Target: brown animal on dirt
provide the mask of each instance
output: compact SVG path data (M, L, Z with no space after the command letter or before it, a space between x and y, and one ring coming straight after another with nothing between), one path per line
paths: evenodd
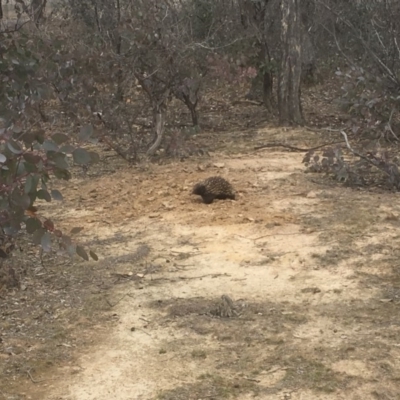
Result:
M235 200L235 193L233 188L231 184L225 179L219 176L214 176L208 178L203 181L196 184L193 188L192 194L199 195L201 196L205 204L210 204L216 199L230 199Z

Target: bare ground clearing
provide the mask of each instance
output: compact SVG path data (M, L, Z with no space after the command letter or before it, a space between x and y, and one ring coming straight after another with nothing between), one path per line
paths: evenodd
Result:
M149 165L147 169L119 169L113 173L74 180L63 187L65 201L61 215L54 205L46 206L63 228L86 227L79 235L79 240L95 249L102 259L96 263L52 264L51 259L45 259L46 271L39 264L34 270L48 280L53 273L65 278L49 291L25 281L26 290L14 292L14 308L25 307L31 315L26 321L18 321L20 330L3 334L1 358L3 379L0 385L0 399L88 400L169 399L291 399L295 400L334 399L400 399L400 292L399 239L400 211L398 194L358 191L337 186L317 175L304 174L300 154L273 151L247 152L239 150L236 155L215 154L209 159L162 165ZM188 194L193 183L214 173L228 177L239 192L238 201L218 201L207 206ZM30 309L29 292L43 292L43 303L51 306ZM266 141L274 132L265 130L258 133ZM11 322L4 317L1 327L4 333ZM223 295L229 296L234 303L222 299Z

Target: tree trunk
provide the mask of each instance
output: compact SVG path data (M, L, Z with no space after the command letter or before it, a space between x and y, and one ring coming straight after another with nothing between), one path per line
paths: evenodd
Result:
M302 35L300 12L299 6L300 0L281 0L281 42L282 50L280 70L278 84L278 98L279 118L281 124L302 125L304 121L301 104L301 74L302 68L301 51Z
M117 28L115 32L116 38L115 36L116 44L116 53L118 57L118 67L116 75L117 80L116 101L122 102L124 97L123 78L124 78L121 63L121 54L122 42L122 38L120 34L121 16L121 7L120 2L121 1L117 0L116 4L117 6Z
M44 16L45 7L46 7L47 0L32 0L31 5L31 17L35 23L36 26L38 27L40 23Z
M269 112L273 112L273 77L272 73L268 72L265 72L263 78L263 101L264 105Z
M153 113L154 127L156 135L156 140L147 151L146 154L148 156L153 156L159 147L163 138L165 127L166 115L167 107L165 102L161 102L155 101L153 104Z
M189 105L188 106L189 110L190 110L192 121L194 127L198 126L198 116L196 108L196 106L194 106L191 104Z
M273 75L271 67L271 57L268 48L267 38L265 34L265 27L262 37L261 50L261 58L265 70L265 66L268 65L268 70L263 72L263 101L264 105L269 112L273 112Z
M185 78L179 86L175 86L173 90L175 97L184 103L190 111L192 120L193 126L198 126L198 113L196 109L200 98L199 91L200 93L201 83L200 78L195 79L189 78Z

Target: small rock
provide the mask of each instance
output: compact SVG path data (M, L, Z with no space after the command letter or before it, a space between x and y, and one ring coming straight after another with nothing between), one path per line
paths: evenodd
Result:
M317 197L316 193L313 191L309 192L306 196L308 198L312 199Z
M157 257L154 261L153 259L153 263L157 265L162 265L168 262L169 261L164 258L160 258L162 257L158 258Z
M174 206L166 202L163 202L162 205L168 210L170 210L174 208Z
M215 163L212 165L218 168L222 168L226 165L223 163Z

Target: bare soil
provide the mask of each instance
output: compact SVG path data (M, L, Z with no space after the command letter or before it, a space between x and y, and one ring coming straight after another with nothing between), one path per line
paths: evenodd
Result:
M78 172L72 181L60 186L65 199L63 204L41 204L39 209L67 231L79 225L84 228L75 239L96 251L101 260L86 262L46 254L41 263L35 248L27 243L22 254L15 257L25 274L21 278L21 286L1 295L0 344L0 399L96 400L117 399L169 400L214 399L282 399L305 400L356 399L369 400L400 399L400 288L399 245L400 208L398 194L346 188L318 175L305 173L301 161L304 154L271 149L252 151L255 144L286 138L304 145L322 138L311 131L287 131L275 128L263 128L249 132L218 132L214 154L161 165L149 164L128 168L110 154L103 154L103 170L86 176ZM207 206L189 192L193 184L210 175L221 175L229 179L239 193L237 201L219 201Z

